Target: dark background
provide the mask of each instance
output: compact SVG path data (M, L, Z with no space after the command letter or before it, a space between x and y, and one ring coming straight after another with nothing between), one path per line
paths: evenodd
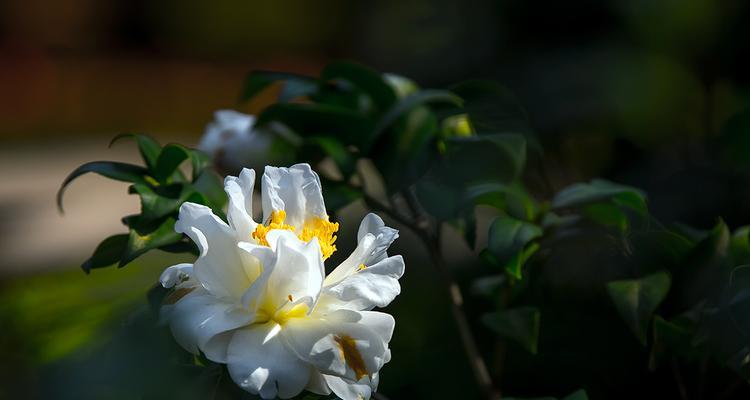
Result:
M0 4L0 247L7 255L0 263L0 310L9 327L0 337L4 361L1 395L28 397L76 397L70 387L106 382L108 375L91 378L92 352L111 341L122 315L127 315L171 258L158 254L124 270L84 276L77 267L101 238L118 230L118 219L138 204L124 195L124 186L108 186L95 178L85 178L70 191L101 196L84 205L69 197L70 210L64 219L53 210L53 193L72 166L95 159L134 159L135 151L126 147L108 151L105 142L121 131L147 132L161 140L195 144L214 110L227 107L255 113L265 105L263 100L241 105L236 102L245 73L256 68L315 74L331 59L353 59L379 70L409 76L423 87L443 87L468 78L493 78L512 90L523 104L545 151L545 165L553 189L599 176L646 190L652 213L665 223L679 221L707 229L721 216L733 228L750 222L750 192L746 167L750 162L750 119L741 115L749 103L750 3L741 0L501 1L382 1L378 2L316 1L186 1L6 0ZM394 251L406 253L409 271L404 279L404 295L389 309L400 321L394 342L394 361L383 372L383 392L393 398L471 397L471 378L447 313L447 302L436 294L427 268L412 267L426 262L422 250L413 250L408 233ZM608 338L591 334L591 354L572 350L564 360L551 357L553 367L541 371L532 358L513 372L510 366L494 366L504 391L514 395L563 395L584 385L593 386L592 398L601 398L602 390L642 380L639 374L616 369L597 371L599 364L585 362L606 345ZM617 349L611 357L623 357L622 367L643 361L635 346ZM463 247L451 260L461 275L475 275L461 257ZM614 317L600 334L625 334ZM575 365L568 374L554 372L568 363ZM354 245L342 240L342 254ZM484 350L493 351L489 339Z

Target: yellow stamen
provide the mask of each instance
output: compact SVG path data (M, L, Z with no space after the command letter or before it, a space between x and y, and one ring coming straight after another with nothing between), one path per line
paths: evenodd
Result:
M317 238L321 251L322 257L324 260L330 257L336 250L335 242L337 238L335 234L338 230L340 224L331 222L327 219L315 217L305 222L301 232L297 234L301 240L308 242L314 238ZM266 236L272 229L279 229L295 231L295 227L284 223L286 218L286 214L284 210L272 211L270 222L266 225L259 224L251 236L257 240L260 245L269 246Z
M360 264L357 269L357 272L361 271L367 268L364 264Z
M347 335L334 335L334 341L339 345L341 357L352 369L355 372L356 380L360 380L364 376L369 375L364 361L361 354L357 348L355 340L351 337Z
M282 307L277 309L274 305L268 298L258 309L256 314L255 323L267 323L265 322L273 321L281 325L294 318L300 318L305 316L309 310L309 306L305 303L297 304L290 308Z
M320 218L313 218L305 223L302 232L299 236L300 239L308 243L313 237L317 237L321 250L322 255L324 260L330 257L336 250L335 242L337 238L335 234L338 230L340 224L331 222L326 219Z
M252 234L252 237L258 241L260 245L270 246L266 238L266 236L271 230L278 229L294 231L294 227L283 223L286 218L286 213L283 209L278 211L272 211L270 222L266 225L258 224L255 230Z

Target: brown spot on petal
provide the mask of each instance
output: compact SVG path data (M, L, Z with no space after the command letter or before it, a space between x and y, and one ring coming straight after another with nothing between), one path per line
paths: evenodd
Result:
M334 335L334 341L339 345L341 356L347 365L355 372L356 380L360 380L364 376L369 375L364 361L361 354L357 348L355 340L351 337L347 335Z
M182 298L194 290L192 286L191 288L179 288L175 290L171 293L164 299L163 304L170 305L174 304Z

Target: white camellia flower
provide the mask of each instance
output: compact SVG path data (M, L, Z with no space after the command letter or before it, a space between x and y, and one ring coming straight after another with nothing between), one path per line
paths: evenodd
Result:
M359 226L357 250L325 277L324 262L336 249L335 243L338 224L329 221L324 205L319 177L306 163L286 168L266 167L262 180L263 224L252 219L252 198L255 172L245 168L238 177L226 177L225 189L229 197L228 224L213 214L209 208L191 203L182 204L176 230L187 234L199 247L200 255L194 264L178 264L165 270L161 278L162 286L173 289L161 311L177 341L191 353L203 352L211 361L226 363L232 379L244 389L265 398L292 398L305 389L318 394L334 393L342 399L368 399L377 386L379 369L390 360L389 342L394 328L394 319L389 315L371 309L388 305L400 292L399 279L405 270L402 256L388 256L385 251L398 236L397 231L387 227L376 214L368 214Z
M255 117L232 110L219 110L214 113L214 121L208 124L198 146L200 150L208 154L214 162L221 170L230 171L238 171L244 166L262 167L268 160L268 151L272 143L272 136L265 132L254 129Z

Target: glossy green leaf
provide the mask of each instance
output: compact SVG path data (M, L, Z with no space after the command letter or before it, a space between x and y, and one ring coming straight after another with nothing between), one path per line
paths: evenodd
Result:
M504 211L510 216L521 220L528 221L535 220L539 211L539 206L535 200L528 194L521 184L483 183L471 185L466 189L466 195L467 201L474 205L487 205Z
M540 311L534 307L519 307L511 309L502 310L482 316L482 322L494 331L502 336L515 341L523 346L523 348L533 354L537 353L538 340L540 325Z
M119 262L126 249L128 241L128 234L120 234L108 237L97 246L92 256L81 265L81 267L87 274L92 269L107 267L115 264Z
M140 196L141 208L141 218L145 220L154 220L177 212L181 204L186 201L195 192L191 186L184 184L173 184L156 187L155 188L144 184L136 184L130 187L130 193L137 194Z
M110 147L117 142L124 138L135 138L141 156L150 170L155 168L157 159L161 150L161 145L155 140L147 135L126 133L115 136L111 141L109 145Z
M627 207L636 211L641 214L647 214L645 196L645 194L641 191L635 188L623 185L616 184L605 180L596 179L588 183L577 183L567 187L556 194L552 201L552 209L572 208L607 200L613 200L619 205Z
M363 65L346 61L339 61L328 64L321 73L320 78L322 81L345 80L352 84L369 96L379 109L384 110L389 108L396 100L396 95L392 88L386 82L381 74Z
M520 251L532 240L542 236L543 230L537 225L530 223L507 217L497 217L491 224L489 230L487 248L502 262L506 262L516 255Z
M131 229L128 238L127 246L119 263L119 267L123 267L138 257L153 249L158 249L159 247L171 245L180 241L183 237L181 233L177 233L174 229L175 222L175 218L168 218L159 225L153 229L146 232L142 232L138 229Z
M330 137L318 136L305 138L305 144L315 146L319 148L336 163L344 177L348 177L355 171L356 160L355 156L340 142Z
M97 161L84 164L78 167L66 177L57 193L57 204L60 212L64 212L62 202L65 189L73 180L86 173L94 173L116 180L127 182L138 183L145 182L144 178L148 171L144 168L140 166L125 163L104 161Z
M520 280L523 279L523 267L528 260L532 256L539 250L540 246L538 243L530 243L511 257L504 266L505 271L516 279Z
M379 120L375 126L373 136L370 140L374 142L384 131L390 127L400 118L417 107L425 104L444 103L453 105L460 107L463 102L461 98L449 91L443 90L423 90L410 95L401 100L390 108Z
M154 177L161 182L166 182L178 169L183 162L191 157L191 150L179 144L167 144L162 150L158 157L154 171Z
M439 220L445 221L457 217L461 200L458 193L455 188L449 185L433 176L429 176L417 182L415 189L415 193L420 204L430 215Z
M617 310L627 325L642 344L646 344L648 328L653 315L657 308L666 297L669 291L671 283L670 275L663 271L638 279L614 281L607 284L607 291Z
M217 215L223 209L227 202L227 196L224 188L222 179L212 169L204 169L194 181L192 185L195 191L202 194L207 201L204 205L211 207Z

